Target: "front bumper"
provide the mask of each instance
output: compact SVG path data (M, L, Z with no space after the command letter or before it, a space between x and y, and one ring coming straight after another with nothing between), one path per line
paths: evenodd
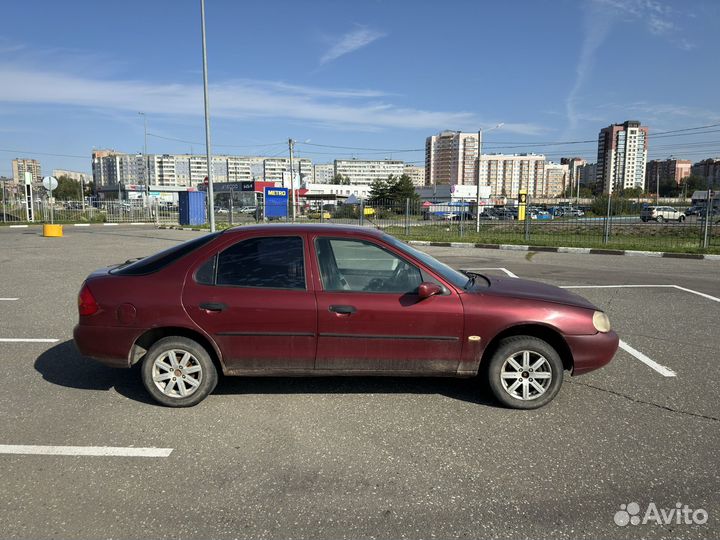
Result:
M108 366L126 368L130 368L130 350L142 331L134 328L120 327L90 326L78 324L74 327L73 336L75 344L82 355L90 357Z
M610 362L618 349L619 337L614 331L604 333L598 333L594 335L570 336L564 336L573 357L573 375L579 375L602 367Z

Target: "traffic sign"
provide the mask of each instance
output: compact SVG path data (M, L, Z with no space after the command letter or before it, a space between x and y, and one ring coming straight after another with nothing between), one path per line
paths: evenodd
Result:
M58 186L58 182L56 178L52 176L46 176L45 178L44 176L42 183L43 187L49 191L51 191L57 188Z

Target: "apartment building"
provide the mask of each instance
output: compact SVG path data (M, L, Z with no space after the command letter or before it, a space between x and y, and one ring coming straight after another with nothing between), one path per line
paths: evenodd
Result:
M545 156L536 154L483 154L480 161L479 172L481 186L490 186L491 195L495 197L503 196L512 198L516 198L521 189L526 190L529 196L545 196L546 185L545 170Z
M709 186L720 188L720 157L709 158L696 163L691 167L692 174L705 178Z
M370 185L376 180L387 180L389 176L400 177L404 172L405 165L403 161L391 160L360 160L353 159L349 160L335 160L334 165L334 175L339 174L350 179L350 184L355 185Z
M313 168L313 183L318 184L331 184L332 180L334 176L334 163L327 163L325 164L315 164Z
M669 180L673 182L677 185L680 185L681 181L691 175L692 163L688 160L681 160L671 158L664 160L651 160L646 163L646 183L648 191L652 193L657 192L658 182L662 183Z
M561 197L568 186L572 185L569 180L570 172L570 164L561 164L550 162L546 162L544 166L544 183L542 195L545 197Z
M425 177L425 185L428 186L448 184L453 185L477 185L478 134L449 131L444 131L436 135L426 138Z
M25 173L28 172L32 175L32 179L33 183L40 183L42 180L41 164L38 160L26 158L17 158L12 160L12 165L13 183L20 183L24 184L25 180Z
M598 139L597 180L603 183L603 193L612 193L618 190L634 188L645 189L645 169L648 152L648 128L641 126L641 122L632 120L619 124L614 124L600 131Z
M596 183L597 172L596 163L589 163L577 167L576 172L576 176L579 183L581 187L590 187Z
M580 167L587 165L587 161L579 157L564 157L560 159L560 164L568 166L568 177L567 179L568 185L572 186L574 192L576 192L578 185L580 184L578 171Z
M410 179L415 187L423 187L425 184L425 168L406 164L404 167L404 174L411 178Z
M98 188L136 184L147 185L146 176L151 186L196 187L203 182L207 174L207 159L206 155L180 154L126 154L110 150L94 151L92 156L93 168L93 178ZM212 157L212 176L215 183L257 180L282 182L289 172L289 158L271 158L216 155ZM307 159L297 159L293 164L296 174L300 174L302 178L312 178L312 163Z
M80 172L60 169L53 169L53 176L56 178L63 176L74 180L78 182L82 182L86 184L92 181L92 175L87 173Z

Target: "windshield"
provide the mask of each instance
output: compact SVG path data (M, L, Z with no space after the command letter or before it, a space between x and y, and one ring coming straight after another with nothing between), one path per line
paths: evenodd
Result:
M470 284L477 285L488 284L484 279L482 283L474 281L465 274L459 271L454 269L448 265L439 261L430 255L419 250L387 234L383 234L383 239L390 244L403 251L410 254L431 269L441 277L457 287L464 288Z

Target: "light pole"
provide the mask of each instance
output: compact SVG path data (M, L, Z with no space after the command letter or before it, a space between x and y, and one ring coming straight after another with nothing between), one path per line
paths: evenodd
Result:
M149 174L148 158L147 153L147 127L146 114L143 112L139 112L137 113L143 117L144 127L144 149L143 153L144 171L144 176L146 188L146 197L149 197L149 187L150 183Z
M201 23L202 45L203 67L204 108L206 140L207 172L208 184L208 210L211 232L215 232L214 199L212 171L210 136L209 103L208 98L208 85L207 62L206 43L205 20L205 0L201 0Z
M478 130L478 175L477 182L476 205L476 232L480 233L480 206L481 186L480 182L481 174L482 142L483 128ZM495 126L484 131L487 132L501 128L505 123L500 123Z

